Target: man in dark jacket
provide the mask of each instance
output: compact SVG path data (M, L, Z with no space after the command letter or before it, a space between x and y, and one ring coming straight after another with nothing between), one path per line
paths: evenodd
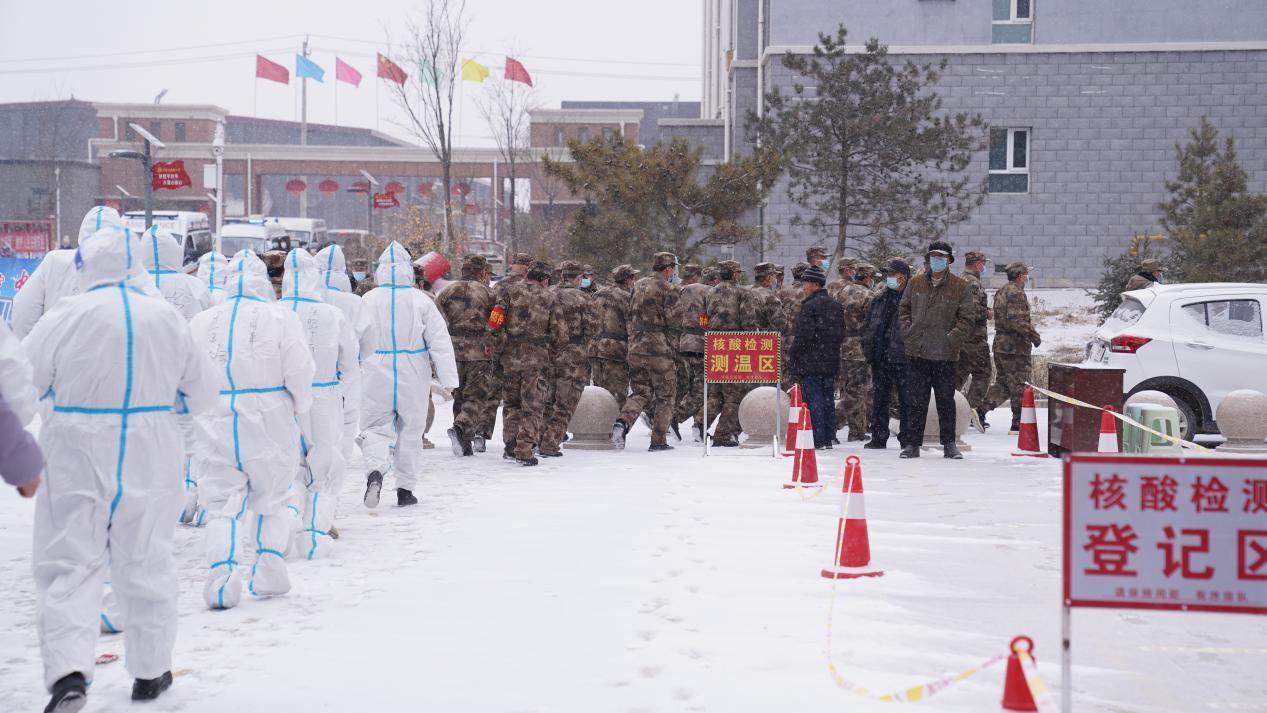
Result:
M911 434L910 402L907 389L907 372L908 366L903 338L898 319L898 313L903 292L910 277L910 268L904 260L894 259L885 266L885 288L872 298L862 336L864 356L871 369L873 402L870 417L871 438L863 447L869 449L885 449L890 434L889 425L889 409L892 392L896 389L899 405L900 431L898 435L899 444L904 448L909 444L919 445L922 434L917 437Z
M946 458L961 459L962 455L955 445L956 406L954 396L957 365L963 343L972 330L975 311L972 292L964 279L950 272L949 266L954 260L952 247L943 241L933 241L925 255L929 268L910 280L900 304L899 315L909 367L912 431L921 443L907 444L900 458L919 457L926 418L930 390L934 395L938 415L940 440Z
M833 395L835 380L839 367L841 346L844 336L844 321L842 307L825 291L826 275L821 267L809 266L802 274L801 278L805 297L802 301L790 356L790 371L799 378L805 402L808 406L813 426L815 449L831 448L836 429Z

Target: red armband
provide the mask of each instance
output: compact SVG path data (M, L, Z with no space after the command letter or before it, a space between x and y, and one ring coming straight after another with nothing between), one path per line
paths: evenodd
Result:
M500 306L496 306L491 312L488 319L487 325L491 330L496 331L500 329L503 326L505 318L505 310Z
M701 311L698 316L698 322L701 329L707 329L708 327L709 321L707 313Z

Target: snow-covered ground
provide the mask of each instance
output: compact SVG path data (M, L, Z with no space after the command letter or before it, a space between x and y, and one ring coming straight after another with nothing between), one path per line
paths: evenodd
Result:
M1061 475L1058 461L1009 457L1014 441L998 429L965 437L973 448L965 460L898 461L897 450L861 452L856 445L818 453L827 491L816 499L783 488L791 463L758 451L721 453L707 459L689 442L670 454L648 454L648 433L637 425L625 452L575 452L528 470L502 461L499 451L459 460L444 447L427 452L418 508L362 508L360 464L353 467L337 524L344 535L328 560L291 562L292 594L278 599L246 599L236 611L210 612L201 604L201 532L178 530L181 617L174 688L145 710L220 713L227 711L722 711L882 711L894 708L837 688L828 672L828 607L836 596L832 657L842 676L881 694L962 670L1003 652L1016 633L1034 637L1039 670L1051 687L1059 686ZM1079 609L1074 616L1076 712L1267 710L1267 618ZM0 492L0 569L7 603L0 611L0 711L36 711L44 706L30 569L31 504ZM885 577L832 584L818 573L832 560L843 463L849 453L862 454L872 552ZM999 664L913 708L964 713L998 710L1004 670ZM127 671L117 662L98 667L89 710L129 710ZM122 638L102 637L98 651L122 654ZM438 442L451 419L443 407L431 432ZM1002 409L990 418L997 425L1008 422Z

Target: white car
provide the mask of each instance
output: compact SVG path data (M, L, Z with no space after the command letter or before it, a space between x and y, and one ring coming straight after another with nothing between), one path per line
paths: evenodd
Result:
M1097 331L1087 346L1086 362L1125 369L1123 388L1128 396L1147 389L1165 392L1179 404L1181 428L1186 439L1201 433L1219 433L1214 415L1223 398L1231 391L1248 388L1267 393L1267 342L1264 338L1263 314L1267 304L1267 284L1215 283L1160 285L1124 293L1122 303Z

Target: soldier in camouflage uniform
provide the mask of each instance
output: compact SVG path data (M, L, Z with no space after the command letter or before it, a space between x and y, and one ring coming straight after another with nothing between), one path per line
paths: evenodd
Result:
M709 333L719 331L756 331L757 325L753 293L739 284L743 269L737 261L727 260L719 264L721 282L709 292L705 299L703 322L706 328L706 340ZM711 385L709 390L708 409L710 416L715 414L718 420L712 436L712 445L720 447L737 447L740 430L738 411L741 400L748 390L748 384L720 384Z
M624 263L611 271L613 284L601 288L595 297L599 331L590 348L592 383L607 390L616 400L618 408L622 409L629 392L628 339L628 327L630 319L630 301L633 284L641 272Z
M678 330L677 349L678 378L677 399L672 428L681 437L677 426L692 417L697 440L703 442L703 428L704 330L700 323L700 316L704 308L704 298L711 289L701 281L702 271L698 265L686 264L682 270L682 284L674 316L675 326Z
M862 350L862 334L871 297L871 276L875 271L873 266L858 261L851 269L851 279L837 292L836 299L841 304L844 315L845 337L842 343L840 377L838 381L839 400L836 407L837 425L848 425L847 441L863 441L871 406L871 375Z
M788 357L791 336L795 328L795 323L788 323L786 310L777 287L778 267L775 263L764 262L754 266L754 285L749 289L753 297L753 303L756 309L755 322L757 328L763 331L777 332L780 336L780 362L782 370L787 373L789 364ZM751 390L756 385L748 385L746 390ZM784 373L783 378L790 378L790 374Z
M671 425L676 396L675 347L670 342L673 330L673 313L678 298L677 289L669 283L677 267L677 259L672 253L660 252L653 256L652 274L639 280L634 286L630 304L628 360L632 393L626 401L619 420L613 425L612 442L619 448L623 448L628 430L644 410L654 417L649 451L672 450L666 439Z
M1024 289L1028 274L1028 267L1019 261L1005 266L1009 284L994 293L993 312L996 333L993 344L996 380L987 394L985 410L989 411L1004 401L1010 401L1012 413L1012 433L1020 432L1021 406L1025 385L1031 374L1031 348L1041 345L1041 337L1031 323L1029 305Z
M503 358L505 342L504 334L497 334L493 340L494 357L492 364L490 388L491 398L487 401L478 421L478 431L485 439L490 438L496 422L498 408L502 405L504 374ZM534 261L531 255L524 253L515 253L512 257L506 276L492 287L494 304L506 289L523 281L529 268ZM473 442L475 452L483 452L478 441Z
M841 301L840 294L843 290L852 284L856 266L858 262L857 258L849 257L842 257L837 265L837 270L839 279L830 283L826 289L831 297L839 302Z
M986 294L981 284L981 276L988 259L984 253L977 251L968 251L965 257L966 264L963 276L968 284L976 310L972 328L962 346L956 374L956 388L963 392L970 405L977 413L983 428L987 426L985 404L992 373L989 343L987 333L989 314Z
M566 259L560 266L561 283L551 289L557 306L563 317L569 337L569 342L552 355L550 367L550 390L544 424L539 442L538 453L545 457L557 457L563 455L560 447L566 434L566 429L589 378L589 344L598 332L592 297L580 289L584 267L578 262Z
M599 287L595 278L595 269L590 265L586 263L583 267L582 277L580 289L592 297L597 293Z
M495 306L488 319L490 329L504 335L503 359L504 371L504 405L503 436L505 443L504 458L529 467L538 463L533 451L540 438L540 428L548 391L546 379L552 353L565 348L569 341L565 319L556 303L555 296L546 286L553 267L544 261L534 261L522 279L504 287L497 296Z
M493 345L487 322L495 301L488 285L488 262L483 256L472 254L464 258L461 267L461 279L445 286L436 298L436 305L445 318L453 342L459 377L459 387L453 391L454 426L448 430L454 453L460 456L473 455L473 439L485 440L491 434L481 431L481 419L490 401L498 397L493 391L492 373Z
M787 369L790 351L794 338L795 326L799 317L801 302L804 297L804 293L801 284L801 278L804 271L809 265L804 262L797 262L792 269L792 283L778 290L778 296L783 306L784 318L789 327L781 343L781 362L783 374L781 385L784 391L790 390L797 380Z
M713 287L720 283L719 269L713 266L709 266L702 269L702 283L710 287Z
M827 268L823 266L829 253L822 246L812 246L806 250L806 262L814 266L823 267L825 272Z

